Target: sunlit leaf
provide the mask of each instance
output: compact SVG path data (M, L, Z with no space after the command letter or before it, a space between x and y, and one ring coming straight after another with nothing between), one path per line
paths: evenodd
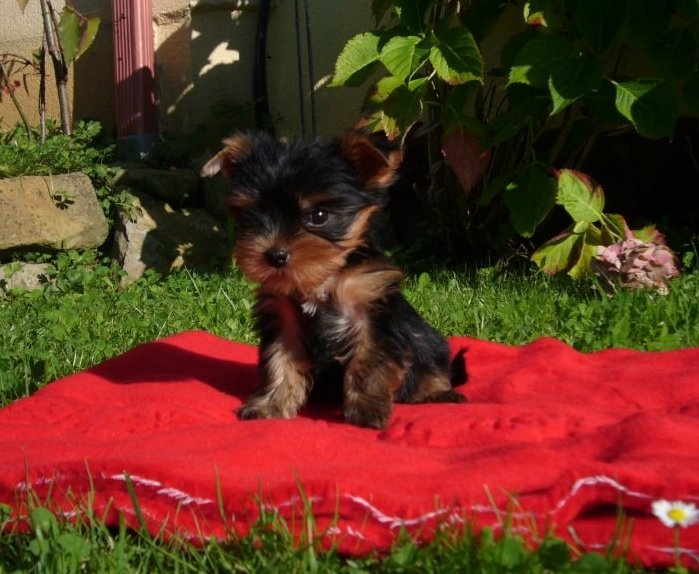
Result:
M577 279L589 273L591 260L596 254L598 243L590 242L590 235L596 227L592 226L582 236L582 240L579 240L578 247L573 253L573 259L572 264L566 273L574 279Z
M448 29L437 36L435 45L433 45L430 51L429 59L438 76L450 84L460 84L474 80L483 81L483 61L479 48L470 32L464 27L459 26Z
M330 86L359 86L371 75L379 61L379 35L371 32L367 32L355 36L349 40L342 50L336 61L334 74Z
M548 274L554 274L569 269L576 260L584 240L582 234L577 234L573 233L572 226L566 231L550 240L536 250L531 256L531 260L539 266L542 270Z
M369 94L365 106L371 109L375 109L383 104L392 92L401 85L403 84L402 80L394 76L384 76L378 80Z
M61 48L63 52L63 56L66 62L72 62L77 54L80 35L80 15L67 4L61 13L58 30Z
M588 176L574 170L564 169L559 172L556 202L562 206L575 222L596 222L601 219L605 201L603 189Z
M380 60L391 73L402 80L404 80L425 63L429 55L429 48L421 37L417 36L396 36L388 41L381 50L380 56Z
M427 78L409 82L407 86L401 82L385 99L382 110L382 126L390 140L403 134L422 116L422 102L424 98Z
M620 241L627 237L629 230L626 220L622 215L605 213L602 218L601 233L601 243L606 245Z
M94 40L98 30L100 22L100 18L96 16L86 17L78 13L70 4L66 4L61 13L58 29L60 43L64 59L66 63L70 63L78 59L90 46Z
M618 111L633 124L640 135L653 139L673 136L678 111L677 94L674 87L666 81L654 79L638 79L620 83L614 82L616 90L615 104Z

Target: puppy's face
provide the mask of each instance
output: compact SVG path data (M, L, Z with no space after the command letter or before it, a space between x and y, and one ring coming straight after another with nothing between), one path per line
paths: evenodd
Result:
M237 236L235 253L240 269L251 281L261 284L265 292L298 296L307 299L321 298L345 262L350 252L366 244L372 217L383 203L383 191L392 181L400 159L398 153L383 155L363 136L352 134L330 142L315 141L308 143L284 144L264 134L234 136L224 142L225 147L204 166L202 175L212 175L222 170L231 182L230 208L236 223Z

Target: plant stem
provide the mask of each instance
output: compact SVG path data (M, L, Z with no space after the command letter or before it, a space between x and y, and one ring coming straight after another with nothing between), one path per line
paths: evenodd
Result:
M41 131L40 140L42 144L46 142L46 40L44 36L42 40L42 47L40 51L40 60L39 65L40 75L39 98L40 126Z
M72 129L71 130L70 112L67 95L67 79L68 73L67 68L58 37L57 32L58 26L53 17L53 8L49 0L41 0L41 4L44 32L48 51L51 57L56 77L56 81L63 134L71 135Z
M9 78L4 64L0 59L0 71L3 77L8 88L8 92L14 106L20 116L22 122L27 134L28 139L32 139L31 129L27 118L19 102L16 97L12 88L9 83Z

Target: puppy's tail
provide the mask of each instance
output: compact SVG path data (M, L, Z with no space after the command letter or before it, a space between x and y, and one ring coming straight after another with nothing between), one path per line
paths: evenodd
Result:
M466 360L465 356L467 348L463 347L458 350L452 360L450 368L450 379L452 387L459 386L466 383L468 379L468 375L466 367Z

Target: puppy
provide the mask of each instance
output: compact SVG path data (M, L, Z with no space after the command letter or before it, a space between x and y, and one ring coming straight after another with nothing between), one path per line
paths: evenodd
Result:
M463 349L451 360L446 340L421 318L400 292L402 273L385 258L378 244L376 215L385 203L387 189L394 181L401 157L398 151L383 153L365 136L352 132L341 138L286 144L264 134L238 134L224 141L224 148L202 167L203 177L223 172L231 184L229 203L236 230L235 256L241 272L259 286L253 315L260 342L259 387L238 412L239 419L294 417L313 391L313 395L333 395L342 402L344 420L363 427L385 428L394 402L413 403L442 402L464 403L466 397L452 388L467 381Z

